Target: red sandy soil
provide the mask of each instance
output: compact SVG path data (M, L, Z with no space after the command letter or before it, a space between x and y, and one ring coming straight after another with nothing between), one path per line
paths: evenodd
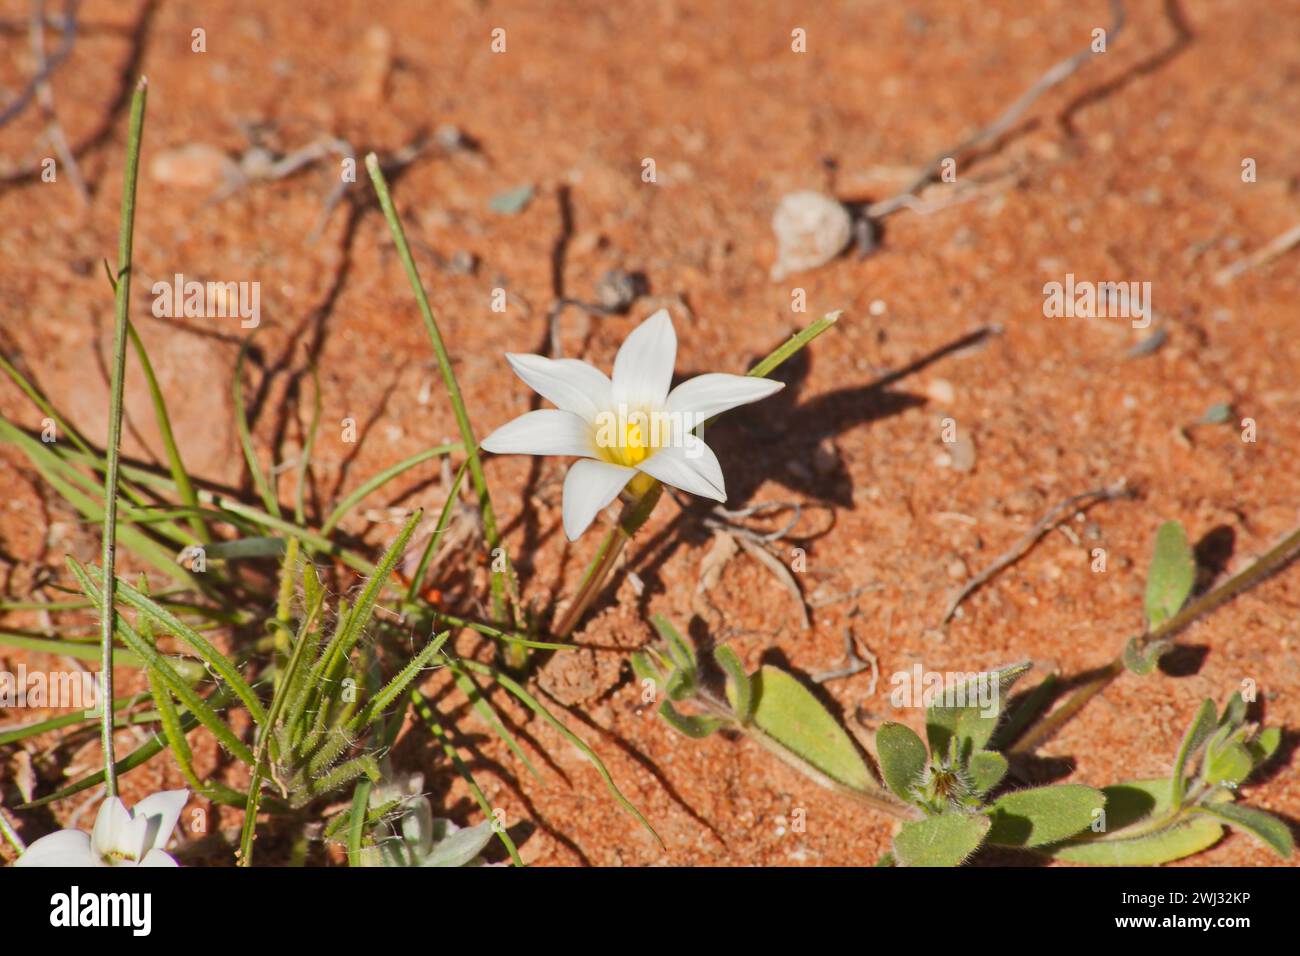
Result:
M242 156L249 123L280 153L331 135L387 156L445 123L460 128L479 151L426 150L395 179L395 192L480 435L531 406L501 353L542 349L557 257L565 295L586 299L609 268L644 272L652 293L621 317L563 313L564 350L607 368L622 337L656 305L681 295L694 317L675 309L680 373L742 369L797 328L829 309L845 315L787 374L791 388L711 431L736 506L773 501L805 502L806 595L859 594L813 610L811 629L800 629L793 600L751 557L734 558L710 595L718 616L694 629L728 641L749 667L775 659L805 675L840 665L848 627L880 667L822 687L859 737L889 718L920 727L921 712L891 709L888 675L912 667L969 672L1027 658L1070 674L1105 664L1140 626L1144 571L1157 525L1178 518L1227 574L1245 566L1297 523L1300 250L1216 286L1213 274L1299 222L1300 9L1203 0L1133 3L1123 33L958 175L990 184L967 202L889 217L877 252L772 283L771 213L783 193L812 187L854 202L888 197L937 152L988 121L1110 18L1103 2L719 3L248 3L84 3L77 46L52 81L57 113L92 192L84 209L67 175L0 183L0 342L91 441L104 440L111 300L100 260L115 256L129 83L147 72L150 88L136 232L135 319L160 374L188 465L206 482L247 488L228 387L243 330L234 319L157 320L148 286L169 276L261 282L262 321L244 392L269 389L254 422L263 463L296 455L311 403L285 400L314 358L325 403L313 486L318 515L371 474L456 432L425 335L381 214L365 202L337 206L316 243L307 242L339 173L336 158L210 204L214 183L187 184L155 164L191 143ZM526 737L553 755L532 779L454 690L442 695L492 804L535 826L521 853L534 864L865 865L887 850L893 824L816 787L743 740L686 740L644 710L623 651L649 641L651 612L688 626L709 531L667 499L626 554L644 595L624 575L576 638L598 649L548 663L539 678L668 844L663 851L611 800L580 753L498 693L493 699ZM1043 749L1088 785L1164 773L1197 703L1256 680L1268 722L1291 728L1272 771L1247 789L1252 804L1296 818L1300 805L1293 753L1300 716L1297 616L1300 570L1291 567L1191 628L1177 673L1122 677ZM569 594L598 540L598 528L570 546L559 528L563 461L498 458L486 466L528 598L542 605ZM97 533L78 524L13 448L1 448L0 567L8 600L25 597L39 568L97 556ZM1042 285L1071 273L1095 281L1150 281L1164 346L1141 358L1124 354L1148 335L1123 320L1044 318ZM949 628L936 626L953 588L1015 542L1056 500L1125 478L1137 498L1097 504L970 598ZM384 508L438 507L446 495L432 462L372 499L344 528L379 550L397 529ZM424 770L436 804L464 821L478 818L455 772L416 727L395 751L400 765ZM0 2L0 84L16 92L30 74L25 1ZM129 364L127 453L150 462L162 455L139 368ZM12 172L48 154L36 109L0 129L0 172ZM72 760L83 773L99 758L93 743L49 756L47 739L33 753L44 793ZM1189 863L1274 865L1271 853L1235 834ZM183 780L166 755L124 779L127 800ZM948 416L975 445L972 468L953 468L939 431ZM36 430L42 417L5 381L0 413ZM527 183L537 194L517 215L489 211L489 198ZM66 819L84 795L49 814L20 814L31 837ZM1233 403L1233 424L1182 429L1217 402ZM987 324L1003 333L929 362L925 358ZM0 649L0 667L51 665L47 657ZM15 804L12 750L0 758L5 804ZM478 257L472 275L446 266L458 250ZM494 287L513 295L504 315L489 309ZM357 420L360 444L340 441L342 419ZM493 27L507 29L507 53L489 51ZM808 313L791 314L793 287L806 289ZM193 28L207 30L207 53L190 52ZM1106 573L1089 569L1093 547L1108 552ZM808 52L791 52L793 28L807 30ZM658 183L641 182L645 157L656 159ZM1258 441L1241 441L1242 417L1257 422ZM3 626L39 626L34 615L11 614ZM1258 182L1242 182L1243 158L1257 161ZM212 747L199 746L201 771L214 767ZM880 377L921 364L882 387Z

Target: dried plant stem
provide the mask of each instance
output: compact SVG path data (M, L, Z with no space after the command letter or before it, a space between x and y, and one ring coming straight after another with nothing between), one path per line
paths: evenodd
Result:
M1161 641L1168 640L1196 620L1272 574L1300 554L1300 528L1297 528L1250 566L1184 607L1180 612L1138 640L1137 650L1142 651ZM1092 699L1125 671L1124 658L1122 653L1104 667L1093 679L1075 689L1062 705L1033 725L1008 751L1012 754L1023 754L1031 752L1051 737Z
M870 205L865 212L869 219L880 219L915 203L916 195L939 175L945 160L954 159L994 140L1006 133L1032 104L1043 94L1068 78L1095 55L1090 46L1053 65L994 121L938 155L920 171L908 187L893 197ZM1111 0L1112 23L1106 35L1107 43L1112 43L1120 33L1126 21L1126 12L1123 0Z
M117 795L117 777L113 738L113 643L116 619L115 602L115 555L117 520L117 492L122 415L126 344L132 264L133 229L140 144L147 94L147 80L142 77L136 87L131 106L122 202L117 274L109 426L106 450L102 552L102 581L100 611L101 629L101 737L105 770L105 787L108 798Z
M1013 546L998 557L983 570L968 580L951 600L940 623L941 627L949 622L964 599L1003 570L1023 557L1040 538L1055 526L1064 513L1086 502L1109 500L1129 494L1124 479L1112 485L1095 489L1069 497L1052 508Z

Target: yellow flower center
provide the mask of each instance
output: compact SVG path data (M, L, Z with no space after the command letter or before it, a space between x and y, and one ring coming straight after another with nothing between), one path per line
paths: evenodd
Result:
M642 424L638 422L629 422L626 427L620 444L612 450L619 463L628 467L633 467L646 459L651 450L646 438Z
M648 413L639 411L628 414L617 415L612 412L597 423L595 443L602 458L610 463L626 467L635 467L647 459L657 449L657 441L663 441L664 436L656 434L654 426Z

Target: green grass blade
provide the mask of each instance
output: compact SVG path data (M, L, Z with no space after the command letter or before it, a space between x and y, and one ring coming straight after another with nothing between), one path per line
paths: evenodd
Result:
M322 409L321 391L318 373L314 363L309 367L313 385L313 411L306 438L298 466L295 490L295 509L294 513L296 524L305 525L305 502L306 484L319 426Z
M349 724L349 732L359 733L366 728L397 700L421 670L425 668L446 642L451 632L444 632L431 639L425 647L402 668L357 714Z
M181 503L196 510L198 505L197 497L176 443L165 401L143 342L133 324L127 321L126 329L139 361L149 389L157 423L168 462L170 472L176 484ZM199 541L204 542L212 540L208 530L201 520L192 516L190 525Z
M460 665L492 678L551 726L582 752L592 764L617 802L637 820L655 839L664 848L664 843L652 826L641 813L619 790L604 764L596 753L520 684L501 671L476 661L462 660Z
M369 479L342 500L333 510L322 525L320 531L322 535L328 537L350 510L366 497L390 481L416 466L428 460L461 450L464 446L459 443L451 443L430 448L393 465Z
M124 582L118 582L122 601L155 622L159 626L191 646L194 650L226 683L249 711L257 723L262 724L266 719L264 708L252 689L231 661L198 632L151 598Z
M430 339L466 451L471 479L475 489L489 553L501 546L498 527L475 436L454 370L405 236L404 230L395 210L387 183L375 154L370 152L365 159L366 167L392 234L397 251L405 270ZM493 611L497 620L506 621L505 587L500 575L493 574L492 579Z
M482 718L497 735L503 740L514 755L520 760L536 780L541 781L542 777L516 739L500 719L490 703L470 675L453 662L452 667L455 682Z
M238 739L207 702L195 692L171 667L164 658L150 647L124 618L117 617L117 629L125 643L151 667L157 670L163 682L232 755L250 765L254 763L252 752ZM66 559L71 569L89 595L93 597L102 596L99 588L77 562L70 556Z
M493 818L493 810L475 779L470 769L454 748L435 708L418 690L413 688L410 694L415 711L438 742L461 776L479 807L488 818ZM514 865L520 867L524 865L518 854L514 843L503 827L496 831L497 837L504 845Z
M268 514L276 518L282 518L276 495L259 463L249 427L243 397L242 375L244 362L252 340L251 336L242 343L238 354L232 381L232 392L237 428L242 449L251 475Z
M414 603L419 593L433 555L450 521L460 487L467 470L468 460L457 471L441 511L434 531L425 546L415 572L410 578L405 597L405 603L410 604Z

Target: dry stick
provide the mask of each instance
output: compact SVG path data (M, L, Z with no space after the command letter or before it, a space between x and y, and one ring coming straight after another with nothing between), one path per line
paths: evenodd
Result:
M57 116L52 89L46 74L46 58L44 36L44 0L34 0L30 28L30 37L36 72L39 82L35 91L38 103L46 119L46 136L73 185L83 207L89 206L89 192ZM69 8L65 22L65 32L72 31L75 23L73 9Z
M76 37L76 14L79 0L66 0L64 5L63 26L63 36L60 44L52 56L45 60L18 96L0 112L0 126L4 125L21 113L37 94L41 86L46 83L57 68L70 53Z
M1300 554L1300 528L1294 530L1252 565L1186 606L1176 615L1138 640L1136 650L1142 652L1156 643L1169 640L1195 620L1225 603L1243 591L1263 580ZM1052 736L1091 699L1125 671L1124 657L1122 653L1103 668L1095 678L1077 688L1061 706L1034 725L1008 750L1009 755L1029 753Z
M1222 269L1215 274L1214 281L1218 286L1226 284L1238 276L1286 252L1300 243L1300 223L1272 240L1263 247Z
M997 138L1007 131L1040 96L1069 77L1094 55L1090 44L1089 47L1052 66L993 123L977 131L956 145L940 153L922 170L908 187L894 197L869 205L865 215L870 219L880 219L914 203L916 194L939 174L946 160L962 155ZM1126 20L1124 0L1111 0L1112 24L1106 35L1109 44L1120 34Z
M967 581L950 602L939 626L948 624L963 600L1001 571L1024 556L1039 539L1055 526L1063 513L1086 501L1090 503L1128 496L1131 492L1127 489L1125 479L1121 480L1113 485L1092 490L1070 497L1059 503L1050 510L1010 549L993 561L990 565Z

